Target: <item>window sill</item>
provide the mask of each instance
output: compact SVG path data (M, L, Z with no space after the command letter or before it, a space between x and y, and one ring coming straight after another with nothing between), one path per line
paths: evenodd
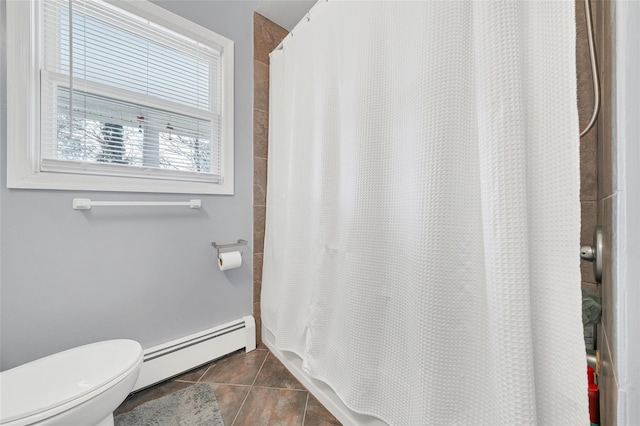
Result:
M220 184L207 182L176 181L168 180L122 177L87 175L64 173L41 172L27 175L21 178L12 178L9 172L7 188L34 189L101 191L128 192L171 193L206 194L233 195L233 184L228 182Z

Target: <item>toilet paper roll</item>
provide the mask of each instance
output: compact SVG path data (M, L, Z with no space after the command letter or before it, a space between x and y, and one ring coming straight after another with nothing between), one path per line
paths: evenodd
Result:
M234 251L221 253L220 252L218 261L219 265L221 271L224 271L240 267L242 263L242 257L240 251Z

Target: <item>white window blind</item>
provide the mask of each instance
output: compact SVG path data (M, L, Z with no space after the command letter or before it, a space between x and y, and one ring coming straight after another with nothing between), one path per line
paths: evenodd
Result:
M222 108L221 47L196 41L101 1L95 0L49 0L42 2L41 21L41 149L41 171L211 182L220 182L222 178L221 132Z

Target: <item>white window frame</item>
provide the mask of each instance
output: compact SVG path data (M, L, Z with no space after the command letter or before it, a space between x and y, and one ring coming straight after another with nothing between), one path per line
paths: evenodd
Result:
M221 179L219 183L137 177L114 176L42 171L40 155L41 136L40 127L40 32L39 17L40 1L6 1L7 38L7 188L74 190L211 194L234 194L234 104L233 99L234 79L234 42L147 1L103 0L108 3L196 41L206 44L214 44L222 47L221 140Z

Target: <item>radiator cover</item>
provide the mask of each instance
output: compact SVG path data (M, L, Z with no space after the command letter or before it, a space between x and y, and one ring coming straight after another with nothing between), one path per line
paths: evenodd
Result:
M133 392L140 390L183 373L218 358L245 347L247 352L254 350L256 346L255 331L255 319L251 316L245 316L240 319L159 345L144 350L144 358L137 381L133 388Z

